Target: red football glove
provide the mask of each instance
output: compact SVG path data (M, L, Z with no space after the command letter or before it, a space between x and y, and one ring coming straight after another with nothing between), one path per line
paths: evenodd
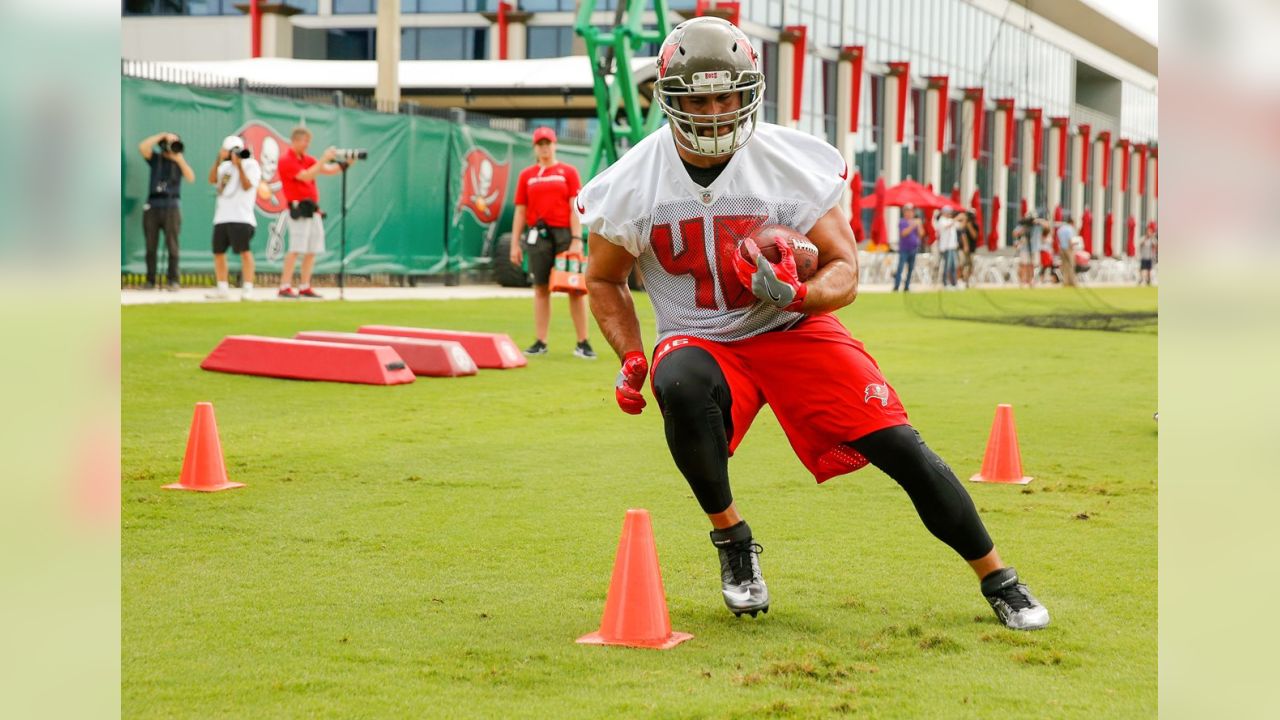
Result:
M626 413L636 415L640 414L646 405L646 401L641 392L648 373L648 366L647 361L643 353L633 351L625 355L615 386L615 397L620 408Z
M762 256L754 242L743 240L739 245L739 251L734 253L734 270L743 286L749 288L758 299L784 310L799 312L807 293L807 286L799 280L793 251L787 242L780 242L775 246L779 249L780 259L779 263L772 263ZM742 254L744 248L751 259L747 260Z

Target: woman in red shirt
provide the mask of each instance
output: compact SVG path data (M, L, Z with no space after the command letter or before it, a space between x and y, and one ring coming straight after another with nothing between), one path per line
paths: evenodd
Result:
M581 186L579 175L573 166L557 162L555 157L556 135L550 127L538 127L533 134L536 163L521 172L517 184L510 259L513 265L520 265L527 252L535 293L534 307L536 340L524 353L530 355L547 354L547 340L551 309L549 278L555 255L568 251L582 254L583 246L580 220L570 208ZM578 341L573 355L586 359L595 359L596 355L588 342L587 308L585 294L569 294L570 312Z

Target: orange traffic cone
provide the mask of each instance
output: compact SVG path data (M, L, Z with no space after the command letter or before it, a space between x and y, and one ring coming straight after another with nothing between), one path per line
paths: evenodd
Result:
M971 481L996 483L1027 484L1033 477L1023 475L1020 454L1011 404L998 404L992 428L989 437L981 472L971 477Z
M611 645L658 649L668 649L693 637L690 633L672 632L649 515L644 509L629 509L626 514L600 630L578 638L576 642L584 644Z
M212 404L208 402L197 402L189 435L181 477L178 483L164 485L163 489L175 489L210 492L242 487L243 483L228 482Z

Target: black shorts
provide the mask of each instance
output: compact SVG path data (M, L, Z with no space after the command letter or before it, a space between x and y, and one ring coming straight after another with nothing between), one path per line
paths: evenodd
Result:
M240 223L233 222L215 224L213 229L212 244L212 250L215 255L225 254L229 247L237 254L249 251L251 242L256 230L255 226L247 223Z
M1153 268L1153 261L1149 259L1140 260L1140 270L1144 270L1148 271Z
M524 251L528 260L529 270L533 277L533 285L549 285L549 277L554 261L555 255L568 251L571 243L571 229L550 227L548 231L549 238L540 238L533 246L527 243L527 230Z

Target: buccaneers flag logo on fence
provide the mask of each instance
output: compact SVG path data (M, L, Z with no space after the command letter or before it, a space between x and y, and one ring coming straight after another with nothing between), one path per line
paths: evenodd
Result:
M499 163L483 149L475 148L468 152L464 158L462 191L458 206L467 208L480 223L487 225L496 222L502 211L510 169L510 163Z
M264 123L257 121L250 121L237 132L260 164L262 171L262 180L268 187L270 195L264 199L260 194L257 199L257 206L261 212L274 215L282 212L288 208L281 190L281 181L278 175L278 166L281 155L289 146L289 142L272 128Z

